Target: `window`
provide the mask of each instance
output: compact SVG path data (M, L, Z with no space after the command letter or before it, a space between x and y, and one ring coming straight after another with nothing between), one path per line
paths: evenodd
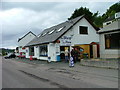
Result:
M59 32L65 27L62 27L58 29L57 32Z
M119 36L120 38L120 33L115 33L113 34L106 34L105 37L105 48L108 49L116 49L120 48L120 41Z
M43 34L39 34L38 37L39 37Z
M29 56L34 56L34 47L29 47Z
M44 56L47 57L48 56L48 52L47 45L40 45L39 48L39 52L40 56Z
M43 33L42 36L44 36L48 33Z
M83 26L79 26L79 34L88 34L88 27Z
M111 39L110 41L110 35L105 35L105 46L106 48L110 48L110 43Z
M54 28L53 30L52 30L47 34L52 34L55 30Z
M108 23L105 24L107 25L112 24L110 23L112 22L108 22Z

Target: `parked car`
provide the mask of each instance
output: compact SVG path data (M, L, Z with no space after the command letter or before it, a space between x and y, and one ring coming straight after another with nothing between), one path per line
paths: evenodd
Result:
M17 56L13 53L10 53L4 57L5 59L14 58Z

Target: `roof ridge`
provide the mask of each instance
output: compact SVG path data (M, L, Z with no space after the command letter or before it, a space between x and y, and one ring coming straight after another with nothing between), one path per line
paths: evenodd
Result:
M85 16L83 15L80 16L70 20L65 21L59 24L53 26L45 29L39 34L37 35L41 35L35 39L31 41L31 42L26 45L27 46L35 45L47 43L54 42L58 39L63 35L71 28L80 20ZM64 28L58 32L53 32L53 33L49 35L47 34L43 36L41 36L43 34L48 32L52 30L53 29L58 29L64 26L65 26L65 28Z
M37 35L39 35L43 33L45 31L54 27L56 27L62 24L67 22L70 23L71 23L72 20L72 23L74 19L75 20L79 18L81 18L85 15L80 15L82 16L79 16L73 19L65 21L56 25L50 27L45 29L41 32Z
M30 31L24 35L20 38L19 37L18 42L21 40L30 33L32 33L35 37L36 35L31 31Z

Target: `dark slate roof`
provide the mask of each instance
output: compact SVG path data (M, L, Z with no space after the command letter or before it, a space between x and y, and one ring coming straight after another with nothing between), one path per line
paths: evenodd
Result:
M100 30L97 32L100 34L110 32L115 32L120 31L120 19L117 20L110 24L104 27Z
M112 16L107 18L104 22L106 22L111 21L115 19L115 15Z
M35 37L36 35L35 34L30 31L31 32L29 32L22 37L18 39L18 42L28 35L30 33L32 33Z
M80 20L85 16L83 15L81 16L80 16L76 18L62 23L57 25L44 30L43 32L39 34L40 36L35 38L30 42L25 46L28 46L36 45L40 44L44 44L56 41L57 40L63 35L73 26ZM65 27L59 32L57 32L58 29L62 27ZM53 30L54 28L55 31L53 33L49 34L48 33ZM97 30L93 25L92 23L91 25ZM46 35L43 34L47 33ZM42 36L43 35L45 36Z

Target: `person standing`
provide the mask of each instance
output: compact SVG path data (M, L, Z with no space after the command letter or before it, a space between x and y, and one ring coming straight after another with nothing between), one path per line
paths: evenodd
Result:
M74 51L74 62L75 64L78 60L79 53L77 48L75 48Z
M67 48L65 51L65 62L68 62L69 58L69 52Z
M75 61L74 55L74 53L75 55L74 50L75 52L74 47L71 52L71 57L72 57L74 62L75 62L74 59Z
M72 49L71 54L72 57L74 57L74 49Z

